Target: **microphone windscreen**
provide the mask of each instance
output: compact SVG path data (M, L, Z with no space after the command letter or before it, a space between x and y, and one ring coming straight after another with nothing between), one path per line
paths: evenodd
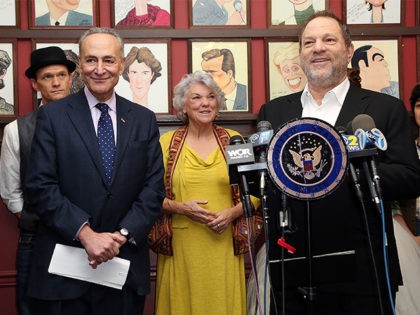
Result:
M238 135L235 135L230 138L230 145L232 145L243 144L244 142L243 138L242 137Z
M358 129L361 129L365 131L369 131L376 127L375 123L372 117L366 114L359 114L353 119L351 124L353 133Z
M272 126L270 122L268 121L260 121L259 123L258 121L257 127L257 131L260 132L266 131L272 129Z

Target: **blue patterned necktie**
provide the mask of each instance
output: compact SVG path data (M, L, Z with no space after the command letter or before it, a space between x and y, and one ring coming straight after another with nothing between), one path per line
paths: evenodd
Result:
M115 144L114 135L111 117L108 112L108 105L104 103L99 103L95 106L101 111L101 115L98 122L98 127L97 134L100 153L102 159L102 163L104 168L107 181L110 183L111 181L116 149Z

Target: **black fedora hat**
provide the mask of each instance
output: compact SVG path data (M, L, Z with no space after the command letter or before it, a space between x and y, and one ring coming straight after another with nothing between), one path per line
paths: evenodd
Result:
M54 46L49 46L51 47L42 48L35 50L31 53L31 65L25 72L25 74L28 78L35 79L37 71L41 68L51 65L63 65L67 67L70 73L71 73L75 70L76 66L74 62L67 59L65 53L61 48Z

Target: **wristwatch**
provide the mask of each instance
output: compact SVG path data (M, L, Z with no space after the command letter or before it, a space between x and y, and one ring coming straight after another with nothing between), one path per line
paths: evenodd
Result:
M119 233L123 236L127 238L127 240L130 239L130 235L129 231L125 228L120 228L119 231Z

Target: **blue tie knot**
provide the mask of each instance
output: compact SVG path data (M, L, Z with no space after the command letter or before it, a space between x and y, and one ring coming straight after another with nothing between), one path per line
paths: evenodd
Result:
M105 103L99 103L95 105L97 106L96 107L100 110L102 114L104 114L108 113L108 105Z

